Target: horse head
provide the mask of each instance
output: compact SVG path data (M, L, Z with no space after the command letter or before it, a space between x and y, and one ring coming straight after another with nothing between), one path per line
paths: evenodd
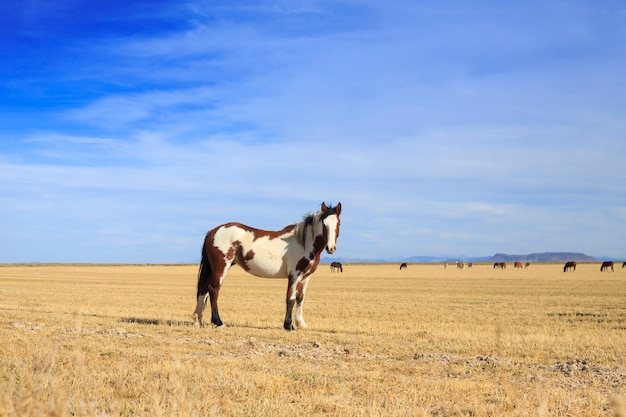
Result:
M328 254L333 254L336 250L336 244L340 229L340 223L341 203L338 203L336 207L328 206L323 202L321 206L321 211L322 215L321 218L323 226L323 233L326 244L325 248Z

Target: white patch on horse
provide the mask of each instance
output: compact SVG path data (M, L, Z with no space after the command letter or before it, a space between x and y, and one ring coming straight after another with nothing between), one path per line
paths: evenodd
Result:
M337 237L335 231L338 225L338 219L336 215L330 215L322 222L326 225L327 229L328 243L327 241L326 249L329 254L333 254L336 249L336 239Z
M245 265L242 265L248 272L256 276L268 278L284 277L287 272L286 266L283 261L286 251L285 237L288 237L288 234L272 239L266 236L255 239L254 233L243 229L234 225L222 227L216 231L214 238L214 246L222 252L226 256L231 249L236 252L240 249L244 257L251 251L255 254L252 259L245 261ZM232 242L239 242L239 247L234 246ZM233 260L228 259L227 265Z

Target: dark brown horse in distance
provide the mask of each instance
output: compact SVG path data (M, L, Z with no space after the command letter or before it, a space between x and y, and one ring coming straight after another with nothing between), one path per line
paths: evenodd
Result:
M330 271L333 272L343 272L342 265L340 262L335 262L337 261L330 263Z
M614 262L610 261L606 261L602 263L601 268L601 272L604 271L608 271L609 267L610 268L612 273L614 270Z
M400 270L404 269L408 267L407 263L401 263L400 268Z
M569 261L565 263L563 271L566 272L569 270L571 271L575 271L576 269L576 262L574 261Z

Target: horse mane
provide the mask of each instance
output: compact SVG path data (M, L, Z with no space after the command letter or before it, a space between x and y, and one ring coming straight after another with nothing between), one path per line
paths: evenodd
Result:
M309 226L313 226L314 223L324 220L328 216L336 213L336 207L329 205L325 212L319 211L315 213L309 213L303 216L303 220L300 222L295 224L295 228L294 232L297 240L299 244L303 247L305 247L306 240L307 230Z
M315 219L319 213L313 214L309 213L303 216L302 221L296 224L295 225L295 229L294 233L299 244L303 247L305 247L306 240L306 236L308 227L314 225Z

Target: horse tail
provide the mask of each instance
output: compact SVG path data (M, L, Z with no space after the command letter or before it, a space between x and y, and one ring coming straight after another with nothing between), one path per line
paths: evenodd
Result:
M202 255L199 268L198 277L197 293L197 297L203 296L208 293L209 281L212 275L212 269L208 257L206 249L206 239L202 249Z

